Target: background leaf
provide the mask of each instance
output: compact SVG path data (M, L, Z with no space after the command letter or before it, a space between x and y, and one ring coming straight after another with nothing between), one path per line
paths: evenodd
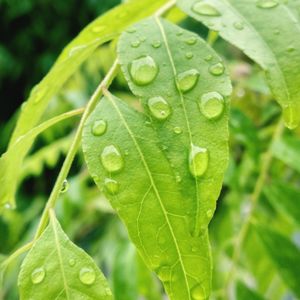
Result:
M236 291L236 295L238 300L263 300L264 298L262 297L253 290L249 288L241 282L239 281L237 284Z

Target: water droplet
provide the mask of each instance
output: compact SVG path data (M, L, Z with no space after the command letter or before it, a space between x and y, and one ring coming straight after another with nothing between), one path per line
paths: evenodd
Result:
M295 49L295 47L293 46L289 46L287 49L288 52L293 52Z
M109 145L111 146L106 146L103 150L101 154L101 160L102 164L107 171L111 173L115 173L119 171L124 167L124 163L123 158L120 152L114 145Z
M164 120L164 119L168 118L171 112L171 109L167 101L163 98L159 96L158 97L154 97L149 99L148 102L148 106L152 115L156 118L160 120Z
M42 100L45 95L47 90L42 88L38 85L36 85L32 90L30 97L31 95L34 98L33 103L36 104L40 103L41 99Z
M279 4L277 0L259 0L256 2L256 6L260 8L273 8L277 6Z
M188 59L192 59L194 55L192 52L187 52L185 55L186 58Z
M189 45L193 45L197 42L197 38L193 36L189 38L184 42Z
M179 134L183 133L182 132L182 128L178 126L174 127L173 131L174 129L174 133Z
M144 36L142 36L139 38L141 42L144 42L148 39Z
M209 68L209 71L212 75L219 76L223 74L225 69L223 64L222 63L218 63L213 65Z
M192 246L192 250L191 248L192 252L196 253L194 252L196 252L200 249L199 248L195 246Z
M80 270L79 277L80 281L84 284L86 285L90 285L94 283L96 278L96 276L95 271L91 268L83 268Z
M105 292L107 296L108 296L112 295L111 290L107 287L106 289L105 287Z
M213 58L213 56L211 55L209 55L205 57L205 61L211 61Z
M177 183L180 183L182 180L181 176L178 174L176 174L175 179Z
M205 117L209 119L213 119L217 118L223 113L224 107L224 99L222 95L221 95L217 92L210 92L203 95L199 104L200 110Z
M207 210L206 214L209 219L212 218L213 214L213 212L210 208L209 210Z
M105 29L107 27L105 26L95 26L91 28L91 31L94 33L99 33Z
M207 296L204 289L203 288L199 283L198 285L193 288L191 292L192 296L194 300L206 300L207 298Z
M279 35L280 34L280 30L279 29L275 29L274 32L275 35Z
M136 48L138 48L140 46L141 42L137 40L136 41L132 41L131 43L131 47Z
M233 26L234 26L235 29L239 30L243 30L244 28L244 24L242 22L238 21L239 22L234 22Z
M211 4L204 2L197 2L193 5L192 10L196 13L201 15L210 16L219 16L221 15L219 11Z
M103 135L106 131L107 127L107 122L103 120L98 120L94 122L92 126L92 134L95 136L99 136Z
M83 49L87 47L86 45L80 45L73 47L69 52L69 57L71 57L78 52Z
M183 34L183 30L179 30L176 34L177 36L181 36Z
M131 63L130 68L130 73L133 80L137 85L147 85L153 81L157 75L158 73L158 67L155 62L153 58L150 56L146 56L135 60Z
M37 284L41 283L44 279L46 274L44 268L42 267L38 268L36 268L31 274L31 280L33 284Z
M152 46L153 48L157 48L161 47L161 42L158 40L156 40L152 42Z
M192 69L181 73L177 75L178 87L183 93L187 92L194 88L194 87L196 84L200 74L199 74L198 70L194 69Z
M192 144L189 156L189 167L191 174L195 177L199 177L203 175L206 171L208 166L208 149L199 147Z
M109 194L114 195L118 193L119 191L119 185L117 181L110 178L106 178L104 183L105 187Z
M26 101L22 103L21 107L21 111L25 111L26 107L27 107L27 103L29 102Z
M67 192L69 188L69 184L66 178L63 182L60 192L61 193L66 193Z
M132 26L132 27L129 28L125 31L128 33L135 33L136 32L136 28Z
M74 266L76 262L75 259L69 259L69 261L68 262L71 267L73 267Z
M161 281L166 282L170 281L171 279L171 272L170 267L166 266L163 266L158 269L157 274Z

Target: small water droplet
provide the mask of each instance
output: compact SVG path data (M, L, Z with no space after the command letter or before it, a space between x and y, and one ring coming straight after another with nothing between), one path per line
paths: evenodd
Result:
M69 188L69 184L66 178L63 182L60 192L61 193L66 193L67 192Z
M193 5L192 10L196 13L201 15L210 16L219 16L221 15L219 11L216 8L216 7L211 4L204 2L197 2Z
M134 41L131 42L131 47L136 48L138 48L140 46L141 42L138 40Z
M242 22L238 21L236 23L235 21L233 25L235 29L239 30L243 30L244 28L244 24Z
M155 48L160 48L161 46L161 42L158 40L156 40L152 42L152 47Z
M202 176L206 172L208 165L208 150L205 148L199 147L193 144L192 143L189 158L189 168L191 173L194 177L198 177Z
M144 36L143 36L139 37L139 38L141 42L144 42L148 39Z
M275 35L279 35L280 34L280 30L279 29L275 29L274 32Z
M114 195L118 193L119 191L119 185L117 181L110 178L106 178L104 184L106 189L109 194Z
M194 300L207 300L207 296L204 289L203 289L202 285L199 284L193 288L191 292L192 296Z
M187 52L185 55L186 58L188 59L192 59L194 55L192 52Z
M79 273L79 278L82 283L86 285L90 285L94 283L96 278L96 276L95 271L91 268L82 268Z
M193 45L196 44L197 40L197 38L193 36L191 37L190 37L184 42L189 45Z
M176 34L177 36L181 36L183 34L183 30L179 30Z
M87 47L86 45L80 45L76 46L70 49L69 54L68 52L69 57L71 57L81 50Z
M211 61L213 58L213 56L211 55L209 55L205 57L205 61Z
M170 113L171 113L171 109L167 101L163 98L159 96L158 97L154 97L149 99L148 102L148 106L152 115L156 118L160 120L164 120L169 117Z
M192 250L191 248L192 252L196 253L194 252L196 252L200 249L199 248L195 246L192 246Z
M106 289L105 287L105 292L107 296L108 296L112 295L111 290L107 287Z
M223 74L225 69L223 64L222 63L218 63L213 65L209 68L209 71L212 75L217 76L219 76Z
M209 210L207 210L206 214L209 219L212 218L213 214L213 212L210 208Z
M181 176L178 174L176 174L175 179L177 183L180 183L182 180Z
M103 29L106 29L106 26L102 26L98 25L100 26L95 26L91 28L91 31L94 33L99 33L105 30Z
M22 112L25 111L26 107L27 107L27 103L29 102L26 101L24 102L23 102L21 106L21 110Z
M137 85L147 85L153 81L157 75L158 73L158 67L154 60L151 56L146 56L135 60L131 63L130 68L130 73L133 80Z
M224 108L224 99L222 95L217 92L211 92L207 93L202 96L199 104L200 110L205 117L209 119L215 119L219 117L223 112Z
M106 132L107 126L107 122L103 120L97 120L93 123L92 128L92 134L95 136L101 136Z
M194 69L192 69L181 73L177 75L178 88L184 93L189 91L192 89L193 89L197 82L200 74L199 74L198 70Z
M294 46L290 46L287 48L287 52L292 52L296 49L295 48Z
M123 158L119 150L113 145L109 145L104 148L101 154L101 161L103 166L108 172L113 173L119 172L124 166L124 163Z
M136 28L132 26L133 27L129 27L126 31L128 33L135 33L136 32Z
M171 279L171 272L170 267L166 266L163 266L158 269L157 274L161 281L166 282L170 281Z
M173 130L174 130L174 133L179 134L183 133L182 132L182 128L178 126L175 126Z
M31 274L31 280L33 284L38 284L42 282L44 280L46 273L43 267L39 267L41 268L36 268Z
M69 259L69 261L68 262L71 267L73 267L74 266L76 262L75 259Z
M266 9L270 8L274 8L275 7L279 4L277 0L257 0L256 5L257 7Z

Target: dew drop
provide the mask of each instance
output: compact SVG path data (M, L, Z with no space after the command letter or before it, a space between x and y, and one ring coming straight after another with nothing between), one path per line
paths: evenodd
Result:
M196 286L192 289L191 293L194 300L205 300L207 299L207 295L206 295L205 291L201 285L200 284Z
M94 33L99 33L103 31L105 31L103 30L107 27L103 26L95 26L91 28L91 31Z
M152 47L155 48L160 48L161 46L161 42L158 40L156 40L152 42Z
M136 32L136 28L135 27L131 27L127 29L126 32L129 33L135 33Z
M114 195L118 193L119 189L119 183L117 181L110 178L106 178L104 182L105 188L109 194Z
M213 56L211 55L209 55L205 57L205 61L211 61L213 58Z
M123 158L119 150L113 145L109 145L104 148L101 154L101 161L103 166L107 171L111 173L115 173L119 171L124 167L124 163Z
M294 46L290 46L287 48L287 52L292 52L296 49L295 48Z
M209 119L215 119L217 118L223 113L224 109L224 99L222 95L221 95L217 92L210 92L208 93L207 93L202 96L199 104L200 110L205 117Z
M99 136L103 135L106 131L107 127L107 125L106 121L102 120L98 120L94 122L92 126L92 134L95 136Z
M196 13L201 15L210 16L219 16L221 15L219 11L212 5L208 3L204 2L197 2L193 5L192 10Z
M177 36L181 36L183 34L183 30L179 30L176 34Z
M154 97L149 99L148 102L148 106L152 115L157 119L162 120L166 120L164 119L168 118L171 113L171 109L168 103L165 99L160 96L156 97Z
M192 144L189 156L189 168L191 173L194 177L198 177L202 176L206 172L208 165L208 151L206 148L202 148L194 145L195 144Z
M95 271L91 268L82 268L79 273L79 278L82 283L86 285L90 285L94 283L96 278L96 276Z
M279 29L275 29L274 32L275 35L279 35L280 34L280 30Z
M44 279L46 274L44 268L42 267L38 268L36 268L31 274L31 280L33 284L37 284L41 283Z
M209 68L209 71L212 75L219 76L223 74L225 69L223 64L222 63L218 63L213 65Z
M75 259L69 259L69 261L68 262L71 267L73 267L74 266L76 262Z
M183 133L182 132L182 128L178 126L175 126L173 130L174 130L174 133L179 134Z
M69 184L67 180L68 179L65 179L62 184L62 186L60 192L61 193L66 193L67 192L69 188Z
M186 58L188 59L192 59L194 55L192 52L187 52L185 55Z
M189 45L193 45L196 44L197 40L197 38L193 36L189 38L184 42Z
M235 21L233 25L235 29L239 30L243 30L244 28L244 24L241 22L237 21L236 23Z
M177 183L180 183L182 180L181 176L178 174L176 174L175 179Z
M71 57L81 50L87 47L86 45L80 45L76 46L70 49L69 54L68 52L69 57Z
M141 42L144 42L148 39L144 36L141 36L140 39Z
M151 56L146 56L135 60L131 63L130 68L130 73L133 80L137 85L147 85L153 81L157 75L158 73L158 67L154 60Z
M177 75L178 88L184 93L189 91L192 89L193 89L197 82L200 74L199 74L198 70L194 69L192 69L181 73Z
M134 41L131 42L131 47L136 48L138 48L140 46L141 42L138 40Z
M209 219L213 216L213 212L210 208L209 210L207 210L206 214Z
M194 251L194 253L198 251L200 249L198 247L194 246L193 245L191 249L193 253Z
M277 0L257 0L256 5L257 7L266 9L270 8L274 8L275 7L279 4Z
M166 282L170 281L171 280L171 276L170 267L166 266L163 266L158 269L157 274L161 281Z

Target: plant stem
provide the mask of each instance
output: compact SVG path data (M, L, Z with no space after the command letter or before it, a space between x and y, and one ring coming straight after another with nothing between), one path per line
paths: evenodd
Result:
M236 270L236 266L238 263L243 245L249 231L252 219L254 214L264 185L267 178L268 174L272 161L272 147L275 141L280 138L284 130L284 124L282 120L280 120L277 125L272 136L270 144L264 156L264 159L261 166L260 172L253 191L250 198L251 200L251 205L250 210L243 223L240 231L235 243L233 252L231 268L230 269L225 282L224 292L229 293L230 284L235 274Z
M158 10L157 9L156 13L153 15L157 17L161 16L170 9L176 4L176 0L172 0L168 2Z
M71 145L59 174L49 198L44 210L34 238L34 241L39 237L45 228L48 222L49 218L49 210L55 207L58 198L64 181L68 175L72 164L80 145L81 141L82 132L86 121L89 116L94 109L99 99L102 95L102 91L103 87L108 87L111 83L117 72L118 68L118 61L116 60L107 75L99 85L92 96L86 107L78 127L73 141Z

